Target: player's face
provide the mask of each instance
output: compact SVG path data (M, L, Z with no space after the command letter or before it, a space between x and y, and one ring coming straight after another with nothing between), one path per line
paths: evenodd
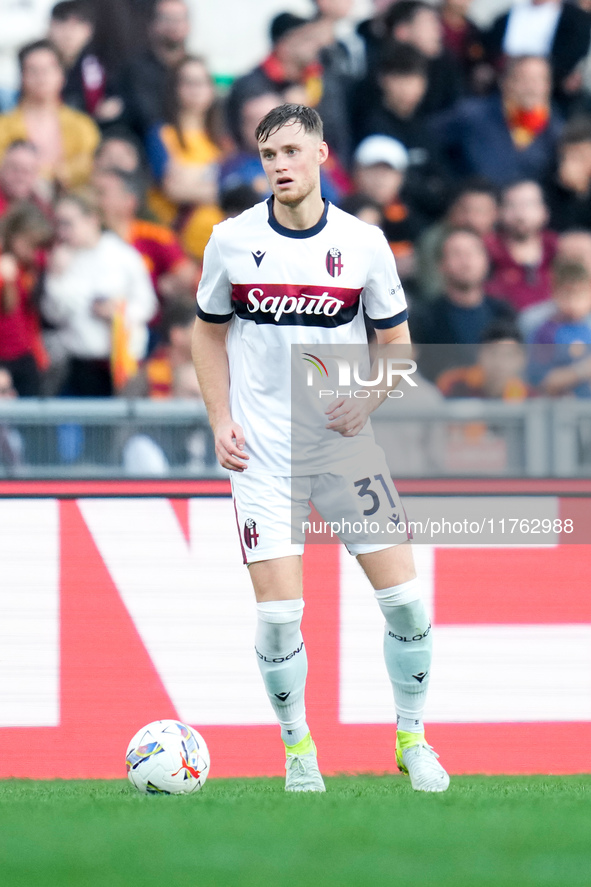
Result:
M311 194L320 189L319 167L328 157L328 146L314 134L306 132L298 121L286 124L258 145L261 161L275 199L287 206L297 206Z

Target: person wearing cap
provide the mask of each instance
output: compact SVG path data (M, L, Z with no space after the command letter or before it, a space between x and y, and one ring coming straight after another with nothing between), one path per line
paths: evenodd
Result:
M270 25L271 52L257 67L235 81L228 96L226 106L228 127L237 144L241 142L240 126L243 105L248 99L270 92L277 92L283 101L294 102L315 108L322 115L327 141L332 151L342 163L347 163L350 157L351 141L346 99L346 82L337 66L332 64L329 57L323 56L323 50L333 44L334 38L330 22L323 18L310 20L284 11L273 18Z
M382 208L384 218L382 228L395 257L400 276L406 282L414 274L414 243L424 227L423 221L414 208L407 203L403 192L409 161L409 154L401 141L382 135L372 135L363 140L356 149L354 156L353 178L356 192L372 199Z

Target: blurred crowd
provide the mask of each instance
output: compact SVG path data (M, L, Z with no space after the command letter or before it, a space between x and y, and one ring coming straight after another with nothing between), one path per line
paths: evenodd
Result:
M204 247L213 225L269 196L253 132L268 110L287 100L316 107L323 118L330 156L322 171L324 195L344 209L382 228L395 255L410 305L410 324L425 379L443 396L521 400L535 395L591 397L591 0L523 0L482 30L470 18L470 0L373 2L373 16L360 23L351 18L353 0L315 0L309 19L285 10L269 23L270 54L224 89L217 88L206 59L187 53L191 14L183 0L65 0L52 6L47 35L26 45L2 46L0 63L0 396L200 397L191 371L190 336ZM461 364L451 345L464 346Z

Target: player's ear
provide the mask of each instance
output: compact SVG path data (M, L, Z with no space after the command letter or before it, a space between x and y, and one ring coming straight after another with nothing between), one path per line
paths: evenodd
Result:
M328 158L329 152L328 146L326 142L322 141L319 146L319 164L321 165L326 162L327 158Z

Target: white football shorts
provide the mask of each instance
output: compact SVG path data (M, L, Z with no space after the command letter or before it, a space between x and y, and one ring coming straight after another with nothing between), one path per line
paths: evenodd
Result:
M338 466L338 472L298 477L268 475L248 471L231 473L231 483L239 535L245 564L303 553L305 538L310 543L343 542L352 556L385 549L409 540L406 514L390 475L383 451L376 445L363 461L365 470L360 470L361 460Z

